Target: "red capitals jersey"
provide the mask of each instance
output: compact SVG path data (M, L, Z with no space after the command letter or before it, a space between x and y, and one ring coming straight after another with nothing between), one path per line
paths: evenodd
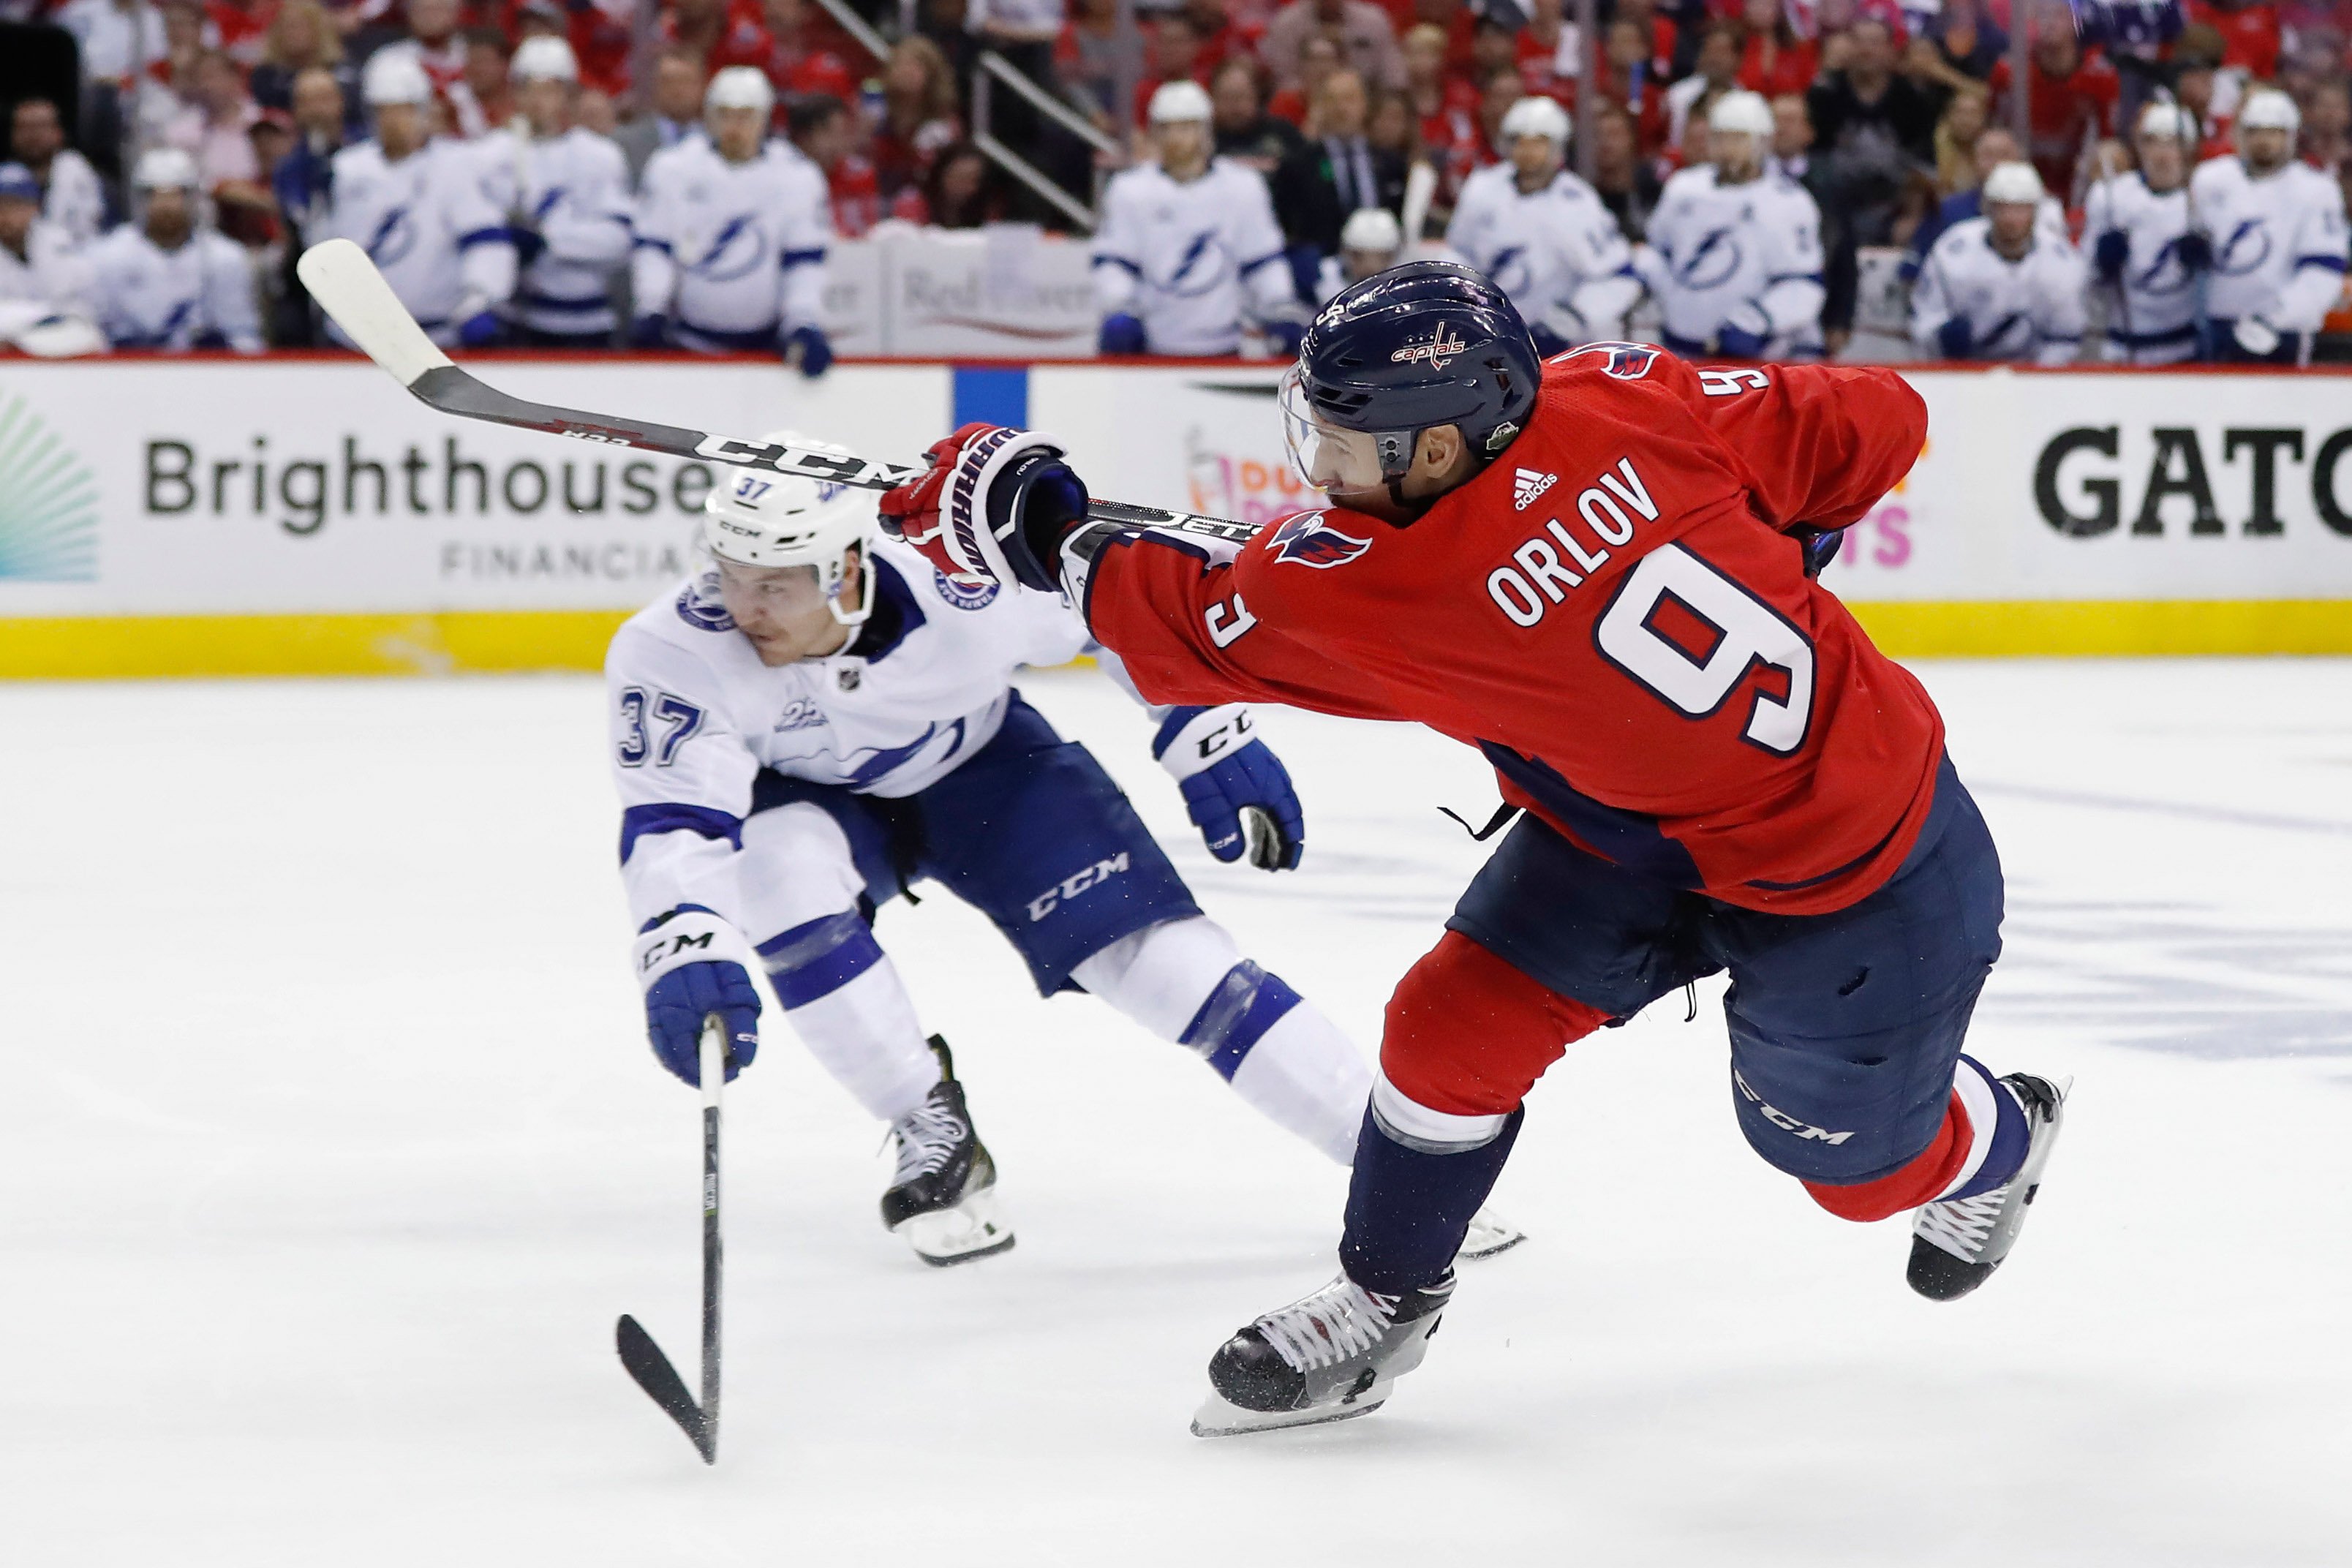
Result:
M1129 534L1098 553L1086 586L1087 620L1151 701L1178 704L1259 700L1354 717L1417 721L1482 750L1497 769L1504 794L1586 848L1640 875L1746 907L1801 915L1845 908L1885 882L1912 847L1930 805L1944 738L1939 716L1916 679L1876 650L1841 601L1805 574L1795 525L1836 529L1860 520L1911 467L1925 442L1925 405L1895 373L1805 364L1698 371L1654 348L1601 343L1550 360L1528 426L1495 463L1406 527L1341 509L1305 513L1267 528L1222 563L1181 535Z

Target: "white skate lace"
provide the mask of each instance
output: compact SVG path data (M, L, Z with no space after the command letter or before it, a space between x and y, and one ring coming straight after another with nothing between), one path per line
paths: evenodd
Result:
M1915 1234L1965 1262L1974 1262L1980 1256L2001 1213L2008 1189L2006 1185L1970 1197L1932 1203L1922 1207L1915 1226Z
M921 1175L932 1174L944 1167L968 1132L965 1122L952 1108L930 1100L892 1125L891 1133L898 1144L892 1187L900 1186Z
M1369 1349L1385 1336L1400 1298L1366 1291L1343 1275L1321 1290L1257 1320L1256 1328L1293 1370L1302 1372L1340 1362Z

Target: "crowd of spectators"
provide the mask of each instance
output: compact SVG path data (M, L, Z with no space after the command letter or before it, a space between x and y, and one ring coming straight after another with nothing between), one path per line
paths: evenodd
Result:
M1097 247L1108 350L1202 353L1288 338L1320 297L1388 258L1454 247L1498 277L1517 267L1539 337L1647 333L1687 352L1733 356L1842 352L1855 329L1862 256L1900 249L1922 352L2060 358L2063 319L2019 350L1950 325L2001 289L1939 259L1956 235L2035 275L2034 290L2065 275L2125 357L2140 357L2127 287L2148 234L2187 277L2227 264L2192 194L2171 239L2116 195L2120 179L2159 204L2215 160L2265 174L2244 143L2283 144L2304 206L2336 192L2334 238L2288 236L2303 260L2342 276L2341 192L2352 179L2352 5L2296 0L1602 0L1591 38L1567 0L853 0L887 45L878 58L808 0L1 0L10 38L50 28L73 39L79 74L8 103L0 173L0 335L47 353L98 336L116 347L305 345L329 339L290 267L301 246L342 232L380 253L408 214L383 194L388 179L436 213L450 255L411 266L448 340L736 349L771 342L808 370L829 358L808 275L817 237L861 236L889 221L967 229L1010 220L1068 228L1070 202L1103 214ZM766 302L709 301L649 215L687 184L691 152L759 197L778 286ZM1076 110L1098 134L1083 140L1000 86L975 126L976 61L988 49ZM2308 353L2313 332L2274 321L2231 341ZM1169 217L1183 191L1214 176L1196 236ZM1001 142L1026 160L1024 178L982 150ZM468 180L484 208L459 225ZM668 225L707 241L689 213Z

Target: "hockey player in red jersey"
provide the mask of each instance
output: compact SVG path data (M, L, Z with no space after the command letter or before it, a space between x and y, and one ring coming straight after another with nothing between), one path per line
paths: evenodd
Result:
M1370 1410L1419 1359L1454 1285L1448 1261L1518 1133L1524 1093L1572 1041L1703 975L1729 971L1730 1099L1749 1143L1836 1215L1869 1221L1916 1209L1909 1282L1942 1300L1974 1289L2010 1251L2059 1128L2064 1087L2026 1073L1999 1079L1959 1049L1976 997L1999 950L2002 877L1987 828L1950 764L1932 701L1815 579L1839 537L1906 472L1926 437L1922 402L1894 373L1804 364L1700 371L1649 346L1596 343L1542 363L1508 300L1467 268L1415 262L1352 286L1318 315L1281 395L1294 460L1334 504L1269 526L1246 544L1089 518L1085 488L1046 436L971 426L936 446L926 478L885 498L883 518L949 571L1069 593L1151 701L1271 701L1358 717L1419 721L1482 751L1521 817L1389 1003L1379 1077L1358 1148L1336 1280L1239 1331L1213 1358L1204 1436L1336 1419Z

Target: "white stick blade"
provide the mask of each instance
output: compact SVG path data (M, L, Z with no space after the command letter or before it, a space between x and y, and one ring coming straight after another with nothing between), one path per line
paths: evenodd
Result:
M405 386L412 385L427 372L452 363L432 342L403 304L362 248L349 239L333 238L308 248L297 262L297 274L310 293L359 348Z

